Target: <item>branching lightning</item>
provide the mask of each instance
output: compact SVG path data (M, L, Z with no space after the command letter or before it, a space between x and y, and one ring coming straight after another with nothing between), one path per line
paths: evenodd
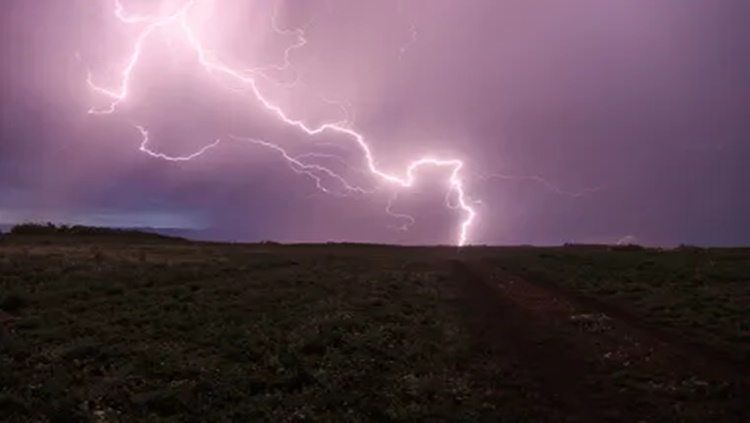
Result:
M401 60L402 59L404 55L411 46L413 44L417 41L417 29L416 27L413 23L410 28L410 37L406 43L399 48L399 60Z
M283 71L289 67L291 53L307 44L303 29L291 30L282 29L277 25L275 11L271 26L279 33L296 35L297 41L284 51L284 63L268 67L245 70L234 69L211 57L190 25L189 18L190 11L199 0L188 0L176 12L163 16L136 16L128 14L120 0L115 0L114 16L122 24L143 26L133 45L131 54L119 74L119 84L113 88L107 88L96 83L91 71L86 80L93 91L111 100L108 106L102 109L92 108L88 113L97 114L111 114L117 111L118 106L127 100L133 82L132 75L139 63L146 45L159 30L166 27L178 29L206 72L215 76L222 76L246 87L256 101L282 122L311 136L325 133L342 135L359 148L365 159L366 171L383 182L403 188L411 188L417 179L419 169L426 166L448 167L447 198L454 197L454 202L448 202L448 207L460 209L463 217L457 228L458 236L456 242L460 247L469 242L469 232L476 219L476 213L467 198L462 171L464 167L463 161L456 159L442 159L430 156L418 159L410 163L401 175L387 173L377 166L371 147L364 135L351 128L350 122L325 123L316 127L309 126L302 121L289 117L285 111L264 95L257 83L257 78L268 78L266 72L270 70ZM322 182L323 177L337 181L346 192L369 192L347 182L342 176L322 165L309 164L302 161L305 156L294 157L275 143L247 138L233 137L233 139L251 142L275 150L288 162L293 171L305 174L314 179L318 188L326 192L331 192ZM201 155L219 144L218 140L187 156L170 156L148 149L149 133L144 127L138 126L143 139L140 150L154 157L172 161L188 161ZM401 214L393 214L411 221L412 217ZM392 214L391 209L392 201L389 201L387 211Z
M403 213L393 211L393 205L399 196L397 191L389 200L387 204L386 211L389 215L402 220L406 222L398 226L392 226L392 228L398 231L407 231L410 225L415 224L415 219L410 215Z
M587 188L576 191L567 190L560 187L537 175L508 175L497 173L489 173L487 174L482 174L478 175L478 179L487 179L494 178L506 180L525 181L535 182L545 187L552 192L556 194L575 198L600 191L601 187L591 188Z
M321 175L328 177L339 182L346 192L356 192L364 194L370 192L362 188L352 185L342 176L324 166L313 164L307 164L301 161L301 157L313 155L317 153L310 153L295 157L291 156L286 150L276 144L261 140L237 137L232 136L233 139L244 141L260 145L276 151L286 160L293 171L300 174L304 174L312 178L316 183L317 188L325 193L341 195L329 189L323 184Z
M150 141L149 132L142 126L139 125L135 127L140 131L142 137L142 141L140 145L139 150L151 156L151 157L163 159L169 161L189 161L201 155L210 149L216 146L221 142L218 139L212 143L205 146L196 152L186 156L170 156L163 153L156 152L148 148L148 142Z

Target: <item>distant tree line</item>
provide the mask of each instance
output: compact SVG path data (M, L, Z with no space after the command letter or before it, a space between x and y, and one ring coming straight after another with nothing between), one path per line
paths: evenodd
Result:
M158 239L179 239L179 238L141 230L118 228L101 227L78 225L57 225L50 223L43 224L37 223L24 223L13 226L10 230L9 235L17 235L30 236L28 235L41 236L66 235L69 236L89 236L108 237L112 236L119 237L145 238Z

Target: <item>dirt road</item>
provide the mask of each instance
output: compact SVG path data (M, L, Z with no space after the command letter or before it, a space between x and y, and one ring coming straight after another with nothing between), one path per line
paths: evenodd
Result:
M620 312L610 305L587 299L552 286L528 281L501 269L483 267L479 262L451 261L453 273L463 284L467 323L474 333L476 353L507 361L540 397L539 406L552 421L607 421L749 421L747 377L743 370L709 351L698 350L655 329L650 329L625 312Z

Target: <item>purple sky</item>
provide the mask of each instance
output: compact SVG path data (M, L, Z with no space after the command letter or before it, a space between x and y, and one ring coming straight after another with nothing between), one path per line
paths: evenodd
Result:
M748 1L622 0L613 1L443 0L285 0L279 9L278 24L288 29L304 25L308 44L291 55L291 67L272 76L280 81L303 83L290 90L266 82L260 87L291 114L312 124L346 118L336 100L354 112L356 129L366 135L380 167L399 173L410 161L428 153L465 160L464 183L479 215L470 235L471 243L512 243L615 242L626 236L650 245L700 244L723 245L750 244L750 26ZM378 180L356 171L365 164L360 151L339 136L309 137L282 124L245 93L228 90L225 83L205 73L178 35L163 31L147 49L133 78L131 95L114 116L89 116L88 108L107 104L85 84L88 70L105 84L116 85L117 70L129 57L138 28L120 24L112 13L114 2L87 0L6 0L0 3L0 223L47 220L94 224L202 228L209 236L247 240L265 239L318 241L337 240L412 243L453 243L462 214L445 206L447 169L424 169L414 190L401 190L392 210L413 215L416 221L406 232L395 229L406 222L385 213L392 188L369 195L333 196L319 192L310 178L294 173L276 151L226 137L230 134L274 142L296 154L323 153L344 156L355 170L332 160L322 161L366 188L378 187ZM283 52L296 38L272 32L273 3L259 0L200 0L192 22L214 55L240 69L282 62ZM135 124L149 129L153 149L172 155L187 155L220 137L223 142L192 162L170 163L139 152L141 138ZM165 13L181 1L122 0L131 13Z

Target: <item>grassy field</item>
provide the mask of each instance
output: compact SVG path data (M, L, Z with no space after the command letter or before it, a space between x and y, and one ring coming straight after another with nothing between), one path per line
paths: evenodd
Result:
M298 246L205 244L163 240L138 241L97 238L15 236L0 239L0 406L1 414L10 421L129 421L140 420L207 421L397 420L406 421L521 421L564 420L566 411L546 396L540 384L502 350L485 343L476 331L499 322L479 322L451 262L476 262L559 283L579 292L613 301L638 317L729 352L739 360L747 358L750 290L750 251L589 251L569 249L486 249L464 250L341 245Z

